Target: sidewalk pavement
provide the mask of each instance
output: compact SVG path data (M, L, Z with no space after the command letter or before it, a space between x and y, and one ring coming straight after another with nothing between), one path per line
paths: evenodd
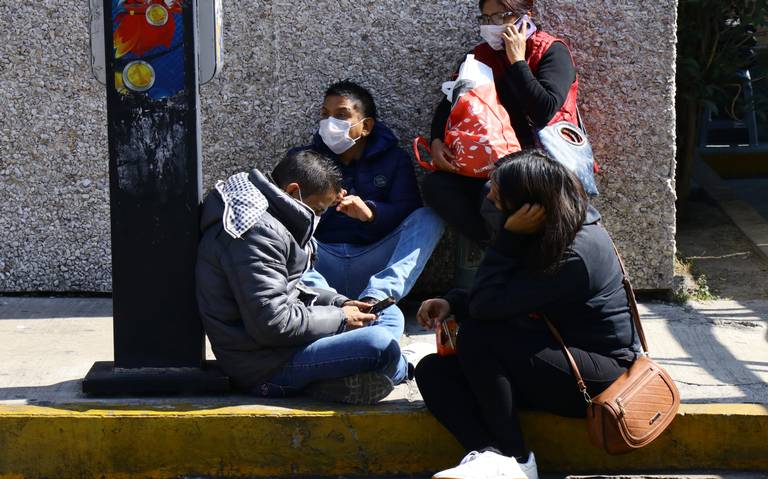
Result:
M0 445L0 477L69 477L107 474L111 477L173 477L181 475L240 476L409 474L426 472L455 463L464 452L425 409L414 383L400 385L380 406L360 408L323 403L304 398L279 401L244 396L140 398L88 398L80 393L80 381L95 361L112 360L111 298L35 298L0 297ZM680 388L683 404L680 415L668 432L653 445L629 456L609 457L587 445L583 422L532 412L522 418L543 472L602 473L613 471L685 469L768 469L768 301L713 301L678 304L644 302L640 306L652 357L668 369ZM434 341L433 333L415 325L415 304L406 304L407 332L401 343Z

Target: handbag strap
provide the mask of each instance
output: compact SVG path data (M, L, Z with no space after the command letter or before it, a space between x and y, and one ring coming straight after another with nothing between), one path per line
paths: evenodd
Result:
M559 332L546 315L542 315L543 318L550 331L556 340L561 346L567 359L570 364L571 369L576 379L577 385L581 393L582 393L587 404L591 404L592 400L587 390L587 387L573 356L565 344Z
M632 287L622 258L614 242L612 244L620 265L623 277L623 284L628 300L630 310L630 314L632 318L644 352L648 355L649 351L648 346L637 305L636 298Z
M623 278L622 282L628 299L629 307L631 316L643 348L644 352L648 355L648 348L638 309L635 295L633 290L622 258L613 240L612 245L619 262ZM582 376L574 358L565 343L558 330L546 315L541 315L554 338L560 344L569 363L576 380L579 389L583 394L587 404L591 404L592 400L587 390L586 384Z

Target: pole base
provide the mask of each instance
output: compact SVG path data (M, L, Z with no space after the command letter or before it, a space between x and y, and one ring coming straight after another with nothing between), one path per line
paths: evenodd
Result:
M95 396L133 396L200 395L221 394L230 392L230 380L218 367L215 361L205 361L203 368L142 368L130 369L114 368L114 362L96 362L92 367L82 382L82 390L85 394Z

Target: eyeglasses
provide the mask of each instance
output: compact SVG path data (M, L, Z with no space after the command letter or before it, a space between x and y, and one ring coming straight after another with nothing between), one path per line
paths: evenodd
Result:
M478 15L476 18L480 25L504 25L506 17L517 17L518 15L514 12L500 12L490 15Z

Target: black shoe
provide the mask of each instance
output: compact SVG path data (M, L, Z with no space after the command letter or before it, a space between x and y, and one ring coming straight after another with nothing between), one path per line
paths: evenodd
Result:
M357 405L369 405L377 403L388 395L395 388L392 382L386 375L375 372L367 372L345 377L315 382L308 386L307 391L311 397L321 400L339 402Z

